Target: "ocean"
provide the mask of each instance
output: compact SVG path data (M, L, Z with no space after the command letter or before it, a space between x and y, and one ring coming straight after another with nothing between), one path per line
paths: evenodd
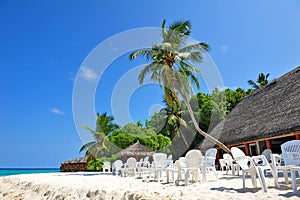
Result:
M15 175L20 174L24 174L41 173L47 173L56 172L60 172L60 169L58 168L0 168L0 177L3 176Z

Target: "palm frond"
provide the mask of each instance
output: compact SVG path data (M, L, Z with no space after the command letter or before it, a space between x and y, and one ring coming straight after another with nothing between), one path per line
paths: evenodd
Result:
M191 31L191 22L188 20L184 21L177 21L171 24L168 28L171 30L177 31L179 33L186 35L190 35Z
M189 52L190 56L189 58L189 62L191 62L195 64L201 63L203 59L202 54L201 52Z
M248 80L248 84L250 84L253 88L258 89L259 89L259 86L252 80Z
M191 80L193 85L195 85L198 90L200 89L200 84L198 78L193 74L191 74L190 77Z
M90 131L94 136L96 132L87 126L85 125L82 127L86 129L89 131Z
M201 73L199 69L193 66L187 62L181 61L179 62L181 63L179 63L181 67L186 68L188 69L185 69L191 72L191 75L192 73L196 73L200 75L201 75Z
M193 92L193 90L191 84L189 80L189 77L185 74L188 72L183 72L182 68L181 70L180 68L178 72L177 70L175 74L176 80L175 88L179 91L182 91L180 92L186 96L184 97L189 97Z
M147 60L150 60L152 58L153 54L153 50L149 49L140 49L142 50L138 50L130 54L129 57L130 60L134 60L135 59L139 56L140 56L144 58L145 56Z
M167 32L166 34L165 26L166 20L164 19L162 23L161 29L162 27L162 33L163 41L165 41L166 37Z
M85 144L80 148L79 153L80 153L85 150L93 146L96 142L94 141L90 142L89 142Z
M179 117L178 118L178 122L179 120L180 124L187 128L187 125L185 120Z
M203 42L200 43L192 44L184 47L179 50L179 52L183 52L198 51L202 52L205 51L209 51L210 48L209 45Z
M159 67L160 68L159 64L158 64L154 62L151 63L143 68L139 74L138 78L141 85L143 83L146 75L151 72L155 74L156 74L156 70L157 72ZM155 77L150 77L153 78Z

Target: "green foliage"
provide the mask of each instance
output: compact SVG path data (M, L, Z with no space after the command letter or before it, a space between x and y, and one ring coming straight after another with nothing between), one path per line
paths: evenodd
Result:
M265 75L264 73L260 73L256 81L250 80L248 80L248 84L251 85L254 90L258 89L268 84L269 82L268 78L270 74L269 73Z
M113 133L110 137L109 135L109 140L114 144L120 148L123 149L133 144L137 141L137 136L135 136L131 134L125 134L123 130L122 132L117 133Z
M94 141L89 142L83 145L79 151L80 152L87 150L86 151L86 156L89 157L94 158L99 157L104 154L111 154L116 150L110 143L107 138L107 136L111 134L111 132L117 129L118 125L113 123L114 118L111 116L107 116L106 112L102 114L97 113L96 129L95 131L90 128L86 126L82 127L90 131L94 138Z
M227 109L229 113L247 94L247 92L241 88L237 88L235 91L228 89L225 90L226 99L227 103Z
M133 123L130 123L126 125L125 124L124 128L118 131L114 131L109 138L109 140L114 144L120 148L124 149L133 144L138 140L139 140L141 144L142 144L150 149L155 151L161 148L163 148L171 144L171 142L170 138L161 134L156 134L156 133L152 128L148 126L149 127L142 128L137 125ZM134 134L130 134L132 130L135 130L136 132L133 131Z
M100 171L102 169L103 165L100 161L99 159L92 159L94 160L90 160L87 165L86 170L89 171Z
M143 133L142 129L143 128L139 126L134 123L130 123L126 124L123 128L124 132L127 134L139 135Z
M166 123L166 119L165 117L166 115L165 110L161 110L161 111L157 113L157 112L152 115L151 119L147 121L147 126L145 127L151 129L156 133L161 133L166 136L169 136L169 132L168 134L165 130L161 130L165 127Z
M101 163L103 164L106 160L107 161L111 163L112 163L119 158L118 154L112 154L112 156L110 157L103 156L98 159L100 162Z

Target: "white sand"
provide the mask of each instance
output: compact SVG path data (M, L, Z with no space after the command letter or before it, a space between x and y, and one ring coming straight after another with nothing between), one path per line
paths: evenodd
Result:
M187 186L183 186L184 182L180 182L180 186L173 185L173 183L166 184L166 182L145 182L141 179L130 177L119 177L96 173L85 173L79 172L77 173L60 173L38 174L14 175L15 176L0 177L0 199L6 200L19 199L31 200L40 199L62 199L66 200L71 199L120 199L124 200L143 199L181 199L185 200L194 199L205 199L209 200L216 199L281 199L299 199L300 190L297 195L292 193L291 184L286 185L282 183L283 179L280 180L280 189L274 187L273 179L268 177L266 179L268 186L268 193L263 193L258 182L258 189L253 188L249 177L246 181L246 191L242 189L242 176L220 175L218 180L214 180L213 176L208 176L208 181L205 183L195 183Z

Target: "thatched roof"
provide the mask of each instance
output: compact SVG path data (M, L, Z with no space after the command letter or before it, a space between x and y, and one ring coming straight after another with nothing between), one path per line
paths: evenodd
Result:
M143 156L152 156L155 152L149 149L143 145L139 143L139 141L136 142L136 143L130 146L125 149L121 150L118 154L121 156L138 156L136 155Z
M280 77L274 80L270 83L262 88L259 89L244 98L210 133L212 135L227 145L230 144L236 144L242 142L276 136L297 131L300 131L300 66ZM206 140L201 147L209 146Z
M85 157L83 158L76 158L72 160L63 161L61 164L63 165L64 164L74 164L87 163L88 159L89 158Z

